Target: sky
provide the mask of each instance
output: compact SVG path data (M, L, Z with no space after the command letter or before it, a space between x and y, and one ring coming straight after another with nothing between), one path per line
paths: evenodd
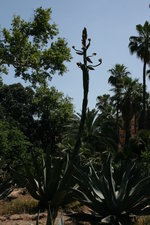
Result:
M115 64L124 64L131 73L132 78L138 78L141 83L142 81L142 61L135 56L137 55L131 55L128 46L130 36L137 36L136 27L137 24L144 24L147 19L150 23L150 7L149 9L150 0L24 0L0 0L0 28L8 27L9 29L13 15L19 15L24 19L29 21L32 20L34 10L39 7L48 8L52 8L52 22L54 22L58 25L59 31L59 36L65 38L70 48L74 45L79 49L81 48L81 37L83 28L87 27L88 36L91 40L91 45L89 49L89 54L96 52L97 54L93 60L97 63L98 58L102 58L102 62L101 66L97 67L95 71L91 71L90 76L89 101L88 105L90 109L94 108L96 103L96 99L98 95L102 95L106 93L110 93L111 86L108 83L109 74L108 70L115 66ZM55 74L51 82L49 83L50 87L54 86L65 94L73 98L73 103L75 107L75 110L79 112L81 108L83 92L82 83L82 75L81 70L77 67L76 63L81 61L81 57L78 55L71 49L72 58L71 62L67 63L68 72L61 76ZM3 77L4 82L8 84L19 82L22 80L14 78L14 74L11 70L9 75ZM147 80L147 90L150 91L150 81Z

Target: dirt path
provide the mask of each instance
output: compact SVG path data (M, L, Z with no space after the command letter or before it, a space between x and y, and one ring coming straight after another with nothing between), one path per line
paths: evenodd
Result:
M6 216L0 216L0 225L35 225L36 223L36 215L22 214L13 214L15 215L8 216L4 215ZM46 213L41 213L40 216L39 225L45 225L46 223ZM64 221L67 221L68 218L65 214L63 217ZM65 222L65 225L74 225L70 222ZM59 216L57 220L56 218L56 224L57 224L59 220Z

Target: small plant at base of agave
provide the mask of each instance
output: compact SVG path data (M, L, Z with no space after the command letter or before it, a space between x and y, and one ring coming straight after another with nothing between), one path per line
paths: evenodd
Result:
M130 225L134 216L146 215L150 215L150 176L142 179L137 176L135 176L136 172L136 164L132 162L128 162L125 168L123 168L122 175L119 182L115 180L114 171L111 161L110 154L104 163L103 168L99 175L92 165L91 163L89 167L90 167L91 175L87 174L82 170L76 168L76 178L78 186L74 191L74 195L79 197L80 202L88 207L92 210L92 214L88 215L85 213L85 218L89 216L89 221L97 221L97 223L116 225ZM69 215L72 217L78 217L78 221L82 217L83 220L84 214L80 215Z
M0 200L5 199L13 190L13 183L10 179L10 181L5 181L1 183L0 184Z
M0 167L0 172L1 170L0 175L0 200L7 198L8 195L13 191L13 187L14 185L13 180L9 177L8 179L8 175L5 171L5 174L2 168L2 164L0 161L1 166Z

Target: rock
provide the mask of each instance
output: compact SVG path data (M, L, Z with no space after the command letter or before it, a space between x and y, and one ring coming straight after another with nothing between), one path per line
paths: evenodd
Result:
M21 195L25 195L27 192L25 188L17 188L19 189L15 188L8 196L7 199L10 201L17 198Z

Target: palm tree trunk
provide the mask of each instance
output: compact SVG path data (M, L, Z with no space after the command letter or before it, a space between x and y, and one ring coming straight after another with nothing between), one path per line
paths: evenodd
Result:
M136 134L137 128L137 114L135 112L134 117L134 134Z
M126 121L125 124L125 145L128 146L129 140L131 135L130 132L130 122L132 121Z
M142 128L145 129L146 127L146 106L145 108L146 104L146 60L144 60L143 71L143 108L142 119L143 117L142 122Z
M117 102L116 113L116 123L117 137L117 145L119 149L120 137L120 133L119 120L119 106L117 105L119 105ZM117 148L117 150L118 150L118 149Z

